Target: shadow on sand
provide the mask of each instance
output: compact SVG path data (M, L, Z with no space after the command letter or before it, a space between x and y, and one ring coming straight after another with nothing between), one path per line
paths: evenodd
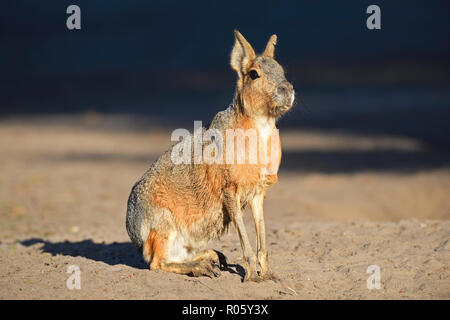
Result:
M75 257L82 257L96 261L100 261L113 266L114 265L124 264L134 268L143 269L147 269L147 266L141 257L135 246L130 242L97 243L93 242L91 239L75 242L64 241L62 242L51 242L38 238L32 238L19 242L23 245L28 247L38 244L43 244L40 251L52 254L54 256L58 254Z

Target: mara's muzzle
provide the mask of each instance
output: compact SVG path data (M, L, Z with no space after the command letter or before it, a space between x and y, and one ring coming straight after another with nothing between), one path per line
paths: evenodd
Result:
M292 106L295 99L295 92L291 83L286 80L284 80L277 86L275 90L273 99L275 107L272 111L274 116L279 116L283 114L289 110Z

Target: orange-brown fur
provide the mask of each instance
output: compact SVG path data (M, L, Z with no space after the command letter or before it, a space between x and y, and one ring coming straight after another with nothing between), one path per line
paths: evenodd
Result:
M161 259L163 255L164 251L164 240L155 230L151 230L148 235L147 239L144 245L143 255L146 261L151 261L150 269L155 269L159 268Z

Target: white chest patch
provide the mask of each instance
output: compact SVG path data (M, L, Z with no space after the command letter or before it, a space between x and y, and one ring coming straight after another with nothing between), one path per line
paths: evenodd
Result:
M267 142L269 138L272 134L274 129L275 131L276 129L275 124L275 120L272 118L261 117L256 120L255 124L258 130L259 136L261 140L260 143L262 143L265 147L267 144Z
M279 143L277 143L278 136L278 132L276 127L274 118L261 117L255 121L255 126L257 127L259 139L258 143L259 147L259 151L258 149L260 163L264 166L262 173L264 175L271 175L276 174L278 170L280 153L281 151ZM270 138L270 146L268 143Z

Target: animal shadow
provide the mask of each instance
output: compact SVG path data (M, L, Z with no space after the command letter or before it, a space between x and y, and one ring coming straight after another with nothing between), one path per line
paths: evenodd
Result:
M218 255L219 256L220 266L220 270L222 271L226 271L232 274L236 274L240 276L241 277L241 281L243 282L245 275L245 270L241 265L237 264L228 264L227 261L226 256L222 253L220 251L214 250Z
M114 242L109 244L103 243L96 243L91 240L86 240L74 242L65 241L61 242L52 242L37 238L33 238L19 242L25 246L32 246L36 244L43 244L40 251L52 254L54 256L58 254L75 257L82 257L96 261L100 261L113 266L114 265L124 264L134 268L143 269L147 269L148 267L145 263L134 245L130 242L121 242L123 243Z

